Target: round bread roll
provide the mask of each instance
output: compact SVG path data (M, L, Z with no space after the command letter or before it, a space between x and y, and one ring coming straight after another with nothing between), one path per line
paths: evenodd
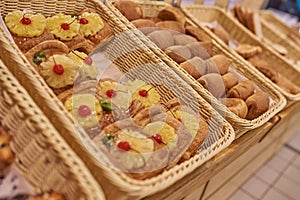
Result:
M190 50L193 56L196 56L201 58L205 60L209 58L213 55L213 49L212 51L213 46L212 42L194 42L186 45Z
M221 26L218 26L214 27L211 29L212 31L213 32L223 41L227 44L229 44L230 36L228 32L222 27Z
M204 31L197 27L194 27L190 25L185 27L187 34L191 35L198 39L200 41L206 41L211 42L211 40L210 36L207 35Z
M183 34L176 34L178 35L174 35L175 45L186 45L190 43L194 43L197 42L197 39L191 36Z
M169 47L174 45L174 38L172 34L169 31L165 30L158 30L151 32L148 36L160 49L164 50Z
M220 74L222 75L228 72L228 69L231 63L229 59L225 56L221 54L216 54L218 55L215 55L208 60L207 61L207 62L211 62L210 61L215 64L218 69Z
M265 112L269 109L269 105L270 101L268 94L262 91L257 91L256 93L247 98L246 102L248 109L247 119L251 120L256 118Z
M239 83L235 86L230 89L227 93L227 97L232 98L239 98L245 100L254 93L254 87L253 83L249 80L246 80Z
M158 13L157 17L165 21L166 20L172 20L176 21L183 26L185 25L186 21L184 13L182 13L180 9L177 8L172 6L167 6L169 7L166 7Z
M222 77L226 91L230 90L233 87L238 84L238 80L236 75L230 72L227 73L223 75L222 76Z
M223 82L222 77L220 74L214 73L209 73L211 74L207 74L196 80L202 85L202 86L210 92L212 93L212 95L218 98L224 96L225 92L225 88Z
M148 19L138 19L136 20L131 21L132 24L146 35L147 35L153 31L157 29L153 27L156 27L156 25L152 20Z
M143 17L143 13L141 8L139 4L129 0L119 0L115 2L114 5L126 18L130 21L138 19L141 19Z

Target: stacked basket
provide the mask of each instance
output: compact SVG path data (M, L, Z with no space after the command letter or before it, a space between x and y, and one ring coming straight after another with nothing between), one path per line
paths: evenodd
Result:
M262 125L282 109L283 109L286 104L285 98L274 88L274 84L265 78L250 67L248 67L242 59L219 44L215 36L210 36L213 40L213 55L222 54L230 58L232 62L231 67L235 69L239 73L248 79L252 80L256 84L265 92L267 92L274 102L267 112L252 120L243 119L237 116L221 103L206 90L193 78L174 61L169 57L151 41L131 24L113 5L111 1L106 1L106 3L111 10L135 33L144 43L172 69L178 74L188 83L218 111L223 114L234 128L236 133L236 137L239 137L249 130L253 129ZM150 17L157 16L158 12L167 6L171 6L165 2L136 1L142 8L144 16ZM192 25L196 26L193 21L187 19L187 22Z
M233 140L235 135L231 125L227 122L200 96L175 73L171 70L154 54L130 31L100 2L93 0L43 1L39 0L23 1L1 1L1 11L3 15L15 9L23 10L24 9L42 12L47 16L58 12L69 13L82 10L82 8L92 8L112 27L116 37L110 43L105 46L105 55L112 60L121 71L125 73L130 72L128 78L133 79L138 78L150 83L163 82L167 88L156 88L162 96L164 102L176 96L178 96L190 103L190 108L200 113L205 120L210 122L210 130L206 140L194 157L152 178L144 180L136 180L127 176L121 171L110 168L99 161L97 155L102 154L91 141L87 134L75 126L71 116L41 77L29 63L13 41L11 40L2 28L0 28L1 34L0 44L1 48L0 52L4 61L16 77L44 112L62 136L87 166L104 191L106 198L111 199L138 199L155 193L166 188L190 173L230 144ZM126 52L126 56L122 55L122 52ZM145 68L140 68L144 65L148 66ZM176 85L176 90L171 89ZM195 101L190 101L192 96ZM38 3L39 7L35 7Z

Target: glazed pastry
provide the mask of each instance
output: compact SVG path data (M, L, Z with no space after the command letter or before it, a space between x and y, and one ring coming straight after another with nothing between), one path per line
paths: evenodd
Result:
M222 27L220 26L216 26L212 28L211 27L212 32L218 36L221 40L225 42L225 44L229 44L230 37L229 33Z
M195 43L190 43L186 45L190 50L193 56L196 56L201 58L205 60L209 58L213 55L213 46L212 42L193 42Z
M63 41L68 47L70 51L77 50L79 50L87 54L91 53L95 46L91 41L87 39L80 33L77 34L77 35L70 40Z
M185 30L184 26L183 26L176 21L160 21L162 22L157 22L156 25L157 27L162 28L168 30L172 30L170 31L174 34L180 33L185 34Z
M148 36L160 49L164 50L169 47L174 45L175 43L173 35L168 31L166 30L158 30L151 32Z
M221 98L223 99L219 99L221 103L225 105L229 110L241 118L246 118L248 112L248 108L247 105L244 100L237 98Z
M171 165L178 162L183 153L187 148L192 138L186 129L182 127L180 122L164 113L162 108L159 106L152 106L141 111L135 116L133 120L129 119L122 120L108 126L103 130L101 134L94 138L95 143L107 154L111 162L117 167L129 175L137 179L144 179L149 178L155 175Z
M214 65L216 66L218 70L217 72L221 74L222 75L228 72L228 69L231 63L231 62L226 56L219 54L217 54L210 58L211 59L206 60L206 64L210 66ZM211 73L214 71L209 72L208 70L207 73Z
M236 50L237 52L238 53L243 57L247 59L248 58L252 57L262 52L262 51L261 47L257 46L255 46L247 44L239 44L239 45Z
M49 17L48 17L46 21L47 27L54 36L59 39L65 41L71 40L73 38L78 35L80 27L80 25L76 19L77 18L70 16L72 15L67 15L60 13L57 14L53 16Z
M214 97L219 98L223 96L224 96L225 92L225 88L223 82L222 77L220 74L214 73L209 73L211 74L207 74L196 80L201 84L201 85L211 93Z
M115 2L114 5L126 18L130 21L138 19L141 19L143 17L143 13L141 8L139 4L134 2L130 0L119 0Z
M188 25L188 26L185 27L186 31L187 34L191 35L196 38L200 41L207 42L211 42L211 38L202 30L199 28Z
M193 58L186 61L180 64L180 66L190 74L190 75L196 79L200 78L201 76L206 74L206 67L205 63L201 58L197 57L193 57Z
M133 100L137 100L139 101L146 107L152 106L152 105L161 103L160 102L160 95L153 85L148 84L141 80L135 79L137 80L130 81L132 80L127 81L126 85L126 89L130 92L131 96L131 103Z
M165 48L165 53L172 58L175 62L180 63L181 63L191 58L192 56L192 55L188 47L179 45L174 45L176 46L171 46L166 49Z
M10 136L6 130L1 126L0 127L0 170L2 170L6 168L8 166L13 163L14 159L14 155L9 145L10 140Z
M98 75L98 71L95 65L94 64L92 59L86 54L82 52L77 51L75 50L76 51L71 51L67 56L77 63L80 67L80 71L83 73L79 73L83 75L82 79L83 78L84 79L87 77L91 79L96 79L97 75Z
M223 75L222 76L223 81L226 91L228 91L233 87L238 84L238 80L236 75L230 72L227 73Z
M245 100L254 93L254 87L253 83L249 80L246 80L239 83L235 86L230 89L227 93L227 97L232 98L239 98Z
M51 56L55 54L67 54L69 51L68 47L62 42L61 42L57 40L47 40L49 41L45 41L38 44L25 53L25 55L31 64L35 67L37 71L40 71L40 64Z
M197 42L197 39L191 36L183 34L176 34L178 35L174 35L175 45L186 45L190 43L194 43Z
M98 32L104 28L104 23L100 16L97 13L93 12L88 12L88 10L84 11L83 11L78 18L80 26L80 31L84 36L85 37L93 36L97 34Z
M159 12L157 16L160 19L164 21L169 20L173 21L172 20L176 21L183 26L185 26L186 21L184 13L181 12L181 10L172 6L168 6L166 7L160 11Z
M54 55L50 57L45 61L40 64L41 70L40 68L40 73L42 76L46 81L49 86L55 89L63 88L69 85L73 85L75 81L79 74L79 72L80 66L74 61L70 58L65 55Z
M174 117L178 120L184 125L186 126L193 138L193 141L189 147L184 153L181 159L181 161L183 161L187 160L196 154L197 151L201 145L204 141L209 131L209 128L207 123L195 113L186 107L185 106L181 106L179 100L176 98L167 102L166 105L168 109L168 113L169 115Z
M279 73L275 70L269 66L269 64L265 61L261 59L254 57L252 59L251 57L248 61L254 66L267 77L275 83L277 83L279 80Z
M248 113L246 119L247 119L251 120L256 118L261 115L269 109L269 105L270 101L268 94L262 91L257 91L256 93L247 98L246 102L248 109Z

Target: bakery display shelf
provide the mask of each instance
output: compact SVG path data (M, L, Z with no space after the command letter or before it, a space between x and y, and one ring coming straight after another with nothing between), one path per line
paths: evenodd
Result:
M163 103L177 95L188 104L190 108L200 113L201 117L210 123L209 132L207 137L195 156L184 162L175 166L152 178L144 180L137 180L129 177L125 173L107 166L98 160L98 154L102 155L92 142L88 136L83 130L76 126L70 114L48 86L44 80L21 52L5 31L0 26L0 52L1 58L7 65L17 79L21 83L66 141L83 161L102 188L107 199L139 199L162 190L191 173L205 162L229 145L235 139L235 134L231 125L185 82L140 41L118 18L109 11L105 5L95 0L86 0L42 1L38 0L24 1L1 1L1 13L4 15L15 9L21 10L26 9L44 13L45 17L60 12L67 13L71 13L80 11L84 8L92 8L112 27L116 37L109 43L103 46L105 50L105 56L113 60L115 65L131 79L137 78L152 83L162 83L168 88L160 87L156 88L161 95ZM176 85L176 90L172 89ZM39 6L35 6L38 2Z
M263 76L261 72L260 72L247 62L245 60L226 44L222 41L213 33L206 27L204 27L202 23L211 23L217 21L229 34L231 38L235 41L239 43L244 43L252 45L262 47L262 52L257 56L261 59L272 65L276 71L280 73L287 78L293 82L296 86L300 87L300 73L297 69L281 56L278 54L264 43L261 42L255 35L226 13L226 12L219 8L210 6L196 5L191 6L189 5L181 5L182 9L188 17L192 20L201 28L209 34L225 49L233 54L237 57L244 61L244 66L254 72ZM269 83L275 88L279 91L286 97L288 101L288 105L294 101L300 100L300 93L294 94L289 93L274 83Z
M12 137L10 146L15 154L15 164L29 183L35 188L36 192L42 192L54 190L63 194L69 199L105 199L101 188L82 161L71 148L63 139L55 128L21 85L4 64L1 59L5 56L1 52L0 61L0 120L2 125ZM13 61L6 64L12 65Z
M216 36L211 36L213 44L213 55L220 54L227 56L231 61L230 67L248 79L253 81L259 88L265 92L272 98L273 102L269 109L264 113L258 117L252 120L243 119L239 117L232 112L218 100L188 73L160 49L147 37L140 31L135 28L133 24L126 19L113 5L112 1L107 0L105 3L118 17L121 21L127 25L129 29L134 30L134 33L159 57L172 69L188 83L217 110L226 118L234 128L236 133L236 139L249 130L253 129L262 125L268 121L272 117L286 106L286 99L275 89L274 84L256 71L246 66L245 62L238 56L225 48L215 41ZM138 3L141 7L145 17L156 17L159 11L170 5L164 2L140 1L133 1ZM187 23L197 26L195 23L187 18Z

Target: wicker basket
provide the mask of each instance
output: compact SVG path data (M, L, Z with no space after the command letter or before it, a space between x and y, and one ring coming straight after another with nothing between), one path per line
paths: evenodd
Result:
M236 41L240 43L246 43L262 47L262 53L258 54L260 58L272 64L277 71L291 80L298 86L300 86L300 72L292 65L276 53L270 48L258 40L256 36L231 17L227 15L224 11L219 8L199 5L190 6L188 5L182 5L182 10L197 24L204 30L209 34L225 49L238 57L242 58L235 51L231 49L217 37L209 30L201 25L202 22L209 22L218 21L219 24L225 28L232 38ZM288 93L276 85L277 84L269 83L279 91L290 101L296 101L300 100L300 94L295 95ZM258 74L262 74L247 62L243 62L245 66L253 71Z
M158 87L159 92L163 95L163 101L166 101L175 95L179 95L188 102L190 102L191 108L200 112L203 117L211 123L209 134L196 156L153 178L142 181L136 180L129 177L122 172L110 168L98 161L97 155L102 154L91 142L89 137L74 125L72 118L63 105L54 94L24 56L13 41L9 39L1 27L0 47L1 46L0 52L8 63L13 59L14 65L10 65L10 69L19 80L64 138L78 155L85 163L95 178L101 185L105 194L108 199L139 199L164 189L178 181L208 160L230 144L233 140L235 136L232 126L227 122L203 99L187 84L177 75L171 70L156 56L123 24L101 3L93 0L46 1L33 0L28 2L20 1L1 1L1 10L3 14L15 9L30 9L36 11L43 12L46 16L59 12L72 13L75 11L79 11L84 8L94 8L100 15L113 29L115 34L123 33L117 36L115 40L107 45L105 53L107 57L114 61L121 71L126 72L131 71L131 78L138 78L150 82L163 82L168 89ZM147 63L147 68L142 69L138 67ZM122 56L122 52L126 52L126 56ZM194 97L195 101L191 101L191 97ZM37 3L40 7L35 7ZM169 89L175 87L176 90Z
M280 32L280 33L288 38L288 34L289 36L290 34L296 37L300 38L300 36L297 30L291 27L290 27L284 23L278 18L270 11L265 10L261 10L259 13L261 21L262 20L267 21L269 25L273 27L274 30L276 27L276 32Z
M2 125L6 127L12 136L11 146L16 156L16 164L21 171L24 177L35 187L37 192L47 191L52 190L63 193L69 199L105 199L103 192L94 178L80 159L67 144L62 138L43 113L37 106L23 87L22 87L0 59L0 118ZM12 62L7 64L13 64Z
M233 113L215 98L206 90L192 77L175 62L171 59L161 50L139 31L134 31L140 39L150 47L155 47L150 49L154 51L154 52L178 74L187 82L217 110L226 117L226 118L234 128L236 133L237 138L249 130L260 126L266 122L278 112L286 106L286 101L284 97L278 92L273 87L271 82L267 80L262 76L258 75L247 68L244 65L240 58L231 53L227 51L217 43L213 39L213 54L224 54L232 60L232 64L231 67L244 76L249 79L256 83L263 91L267 92L274 102L268 111L262 115L253 120L249 120L243 119L239 117ZM170 6L163 2L144 2L136 1L141 5L143 12L144 16L157 16L157 13L166 6ZM117 9L113 6L111 2L107 1L105 2L123 22L127 24L130 29L136 29L124 16L120 14ZM196 26L192 21L187 19L189 23Z

